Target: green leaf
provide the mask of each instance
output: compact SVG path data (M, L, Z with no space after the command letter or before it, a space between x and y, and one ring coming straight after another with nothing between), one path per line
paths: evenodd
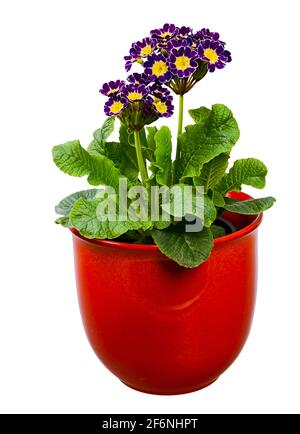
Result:
M204 212L204 226L209 227L210 227L213 222L216 218L217 216L217 212L214 204L210 198L205 193L204 197L204 201L203 203L204 207L204 210L200 212L203 212ZM201 207L202 206L198 207L198 211L199 213L201 208ZM202 208L203 209L203 205Z
M142 148L148 148L148 144L146 134L145 128L141 128L143 129L139 130L140 139Z
M119 130L119 142L123 144L134 146L134 140L133 133L129 133L128 130L127 126L121 123Z
M93 153L98 153L102 154L102 150L105 143L114 130L115 118L113 117L108 117L103 124L102 127L98 129L93 133L94 139L91 143L88 148L88 152Z
M94 199L90 200L81 198L73 205L70 215L70 219L72 226L78 230L80 234L87 238L108 239L112 239L116 238L130 230L147 230L152 228L152 222L148 220L146 221L139 220L135 221L127 220L122 222L117 213L115 216L109 214L105 215L101 214L98 207L101 203L103 199Z
M60 215L64 216L68 216L74 203L81 197L83 197L87 199L91 199L94 198L97 193L101 191L102 190L96 189L91 189L87 190L83 190L69 195L60 201L58 205L55 208L55 212Z
M267 174L267 169L263 162L257 159L251 158L245 159L240 159L236 161L233 166L229 171L229 173L224 176L217 185L216 189L223 194L225 194L230 191L236 190L240 190L242 184L248 185L262 189L265 185L265 178Z
M153 151L155 151L156 147L156 143L154 138L158 130L157 127L147 127L147 133L148 131L147 138L148 148L152 150Z
M56 224L59 224L67 228L73 227L72 226L70 222L69 217L65 216L61 216L63 217L58 217L55 221Z
M181 184L172 187L170 200L167 202L162 204L162 208L164 211L177 218L181 218L188 214L192 215L201 219L205 227L209 227L216 218L217 214L216 209L211 199L205 194L201 197L197 197L197 193L194 188ZM191 203L192 209L187 213L185 207L185 203Z
M229 154L222 153L207 163L204 164L199 177L194 177L194 184L199 186L203 186L206 193L209 189L213 189L215 186L225 174L228 164Z
M158 221L154 221L153 223L153 227L156 229L160 229L160 230L168 228L171 224L172 223L171 219L167 220L163 220L161 219Z
M133 147L135 147L134 137L134 133L128 130L127 126L123 124L121 124L119 131L119 139L120 143L130 145ZM145 128L143 128L138 132L140 132L140 136L141 144L142 148L147 149L148 145L146 135Z
M206 122L209 117L211 113L211 110L205 107L201 107L197 109L191 109L188 111L194 122L200 125L202 125Z
M186 131L178 137L181 152L181 156L176 169L177 176L181 179L188 177L192 177L199 176L203 165L222 153L229 153L239 137L239 131L237 123L233 116L231 111L224 105L216 104L212 108L208 116L207 110L202 110L204 119L200 124L192 125L186 127Z
M83 148L81 146L79 140L74 140L76 141L71 141L64 144L53 147L52 152L53 159L58 168L67 174L77 177L81 177L89 174L93 167L93 161L89 153Z
M103 146L103 155L112 160L117 168L134 183L137 183L139 170L137 161L135 148L131 146L115 142L106 142Z
M121 177L126 178L120 171L119 169L115 167L114 163L105 156L95 156L93 159L93 168L88 178L88 182L92 185L96 186L101 185L109 186L113 187L117 192L119 188L119 181ZM128 186L130 186L130 182L128 182Z
M156 177L158 184L163 185L168 185L170 175L172 167L171 152L172 154L172 146L171 133L168 127L163 126L155 135L155 142L156 146L155 151L155 163L153 163L158 169L157 174L156 172Z
M213 225L212 224L211 229L213 236L214 240L216 238L222 237L226 235L225 229L223 227L215 225Z
M196 267L208 259L213 245L213 237L211 231L204 227L201 232L189 233L167 230L160 230L152 229L151 234L155 243L161 252L171 259L178 263L178 264L187 268L192 268Z
M272 197L264 197L266 198L253 199L249 199L244 201L240 201L233 199L225 198L225 205L222 207L228 211L240 214L251 215L256 215L272 207L276 199Z
M223 195L216 190L213 190L212 196L212 200L215 206L218 207L223 207L224 203L225 203Z
M135 151L134 133L128 131L128 128L124 125L122 123L120 129L119 134L119 138L121 145L125 144L132 147ZM145 130L143 127L140 131L140 137L142 150L144 157L148 159L151 162L155 161L154 160L154 148L152 149L148 144ZM154 127L149 127L152 128L156 128Z
M94 132L94 139L88 147L88 151L91 155L96 156L103 155L112 160L115 166L135 184L138 180L138 167L135 148L128 142L128 133L125 134L124 127L127 132L127 128L121 125L120 132L120 136L124 139L122 144L117 142L106 142L109 135L113 132L115 119L114 117L107 118L102 127Z
M78 199L82 197L88 199L93 199L96 195L98 193L102 191L98 189L90 189L88 190L83 190L72 194L68 196L61 200L57 206L55 208L56 213L63 216L56 219L56 223L66 227L72 227L72 226L69 219L69 215L74 204Z
M80 142L76 140L62 145L55 146L52 152L54 161L58 168L69 175L80 177L88 174L88 182L92 185L105 185L113 187L117 192L119 185L119 180L123 175L118 168L115 167L113 161L102 155L90 155L85 149L81 147Z

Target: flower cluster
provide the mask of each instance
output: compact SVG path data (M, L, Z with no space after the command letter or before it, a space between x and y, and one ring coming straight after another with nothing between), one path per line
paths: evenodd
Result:
M105 83L99 92L108 97L104 107L105 114L108 116L117 116L126 125L132 130L140 130L144 125L149 124L161 117L168 117L172 115L174 110L173 99L168 89L160 84L152 82L148 74L144 74L134 73L127 78L127 82L119 80Z
M222 69L227 63L231 61L231 55L229 51L225 49L225 43L221 41L218 33L205 29L195 32L189 27L177 27L173 24L166 24L161 28L150 31L150 36L132 44L129 55L124 57L126 71L129 71L135 61L144 66L144 74L148 76L149 80L158 83L164 83L179 94L183 94L189 91L193 87L195 83L202 79L208 71L213 72L217 69Z
M112 81L104 84L100 91L104 95L108 97L104 109L106 115L119 117L122 122L132 130L139 130L145 125L151 123L160 117L168 117L172 115L174 110L172 97L168 89L164 85L173 90L176 94L183 95L188 91L209 72L224 68L226 64L231 61L231 53L225 49L225 42L221 41L219 33L213 32L206 28L195 32L189 27L178 27L173 24L164 24L162 28L152 30L149 36L132 44L129 55L124 57L125 61L125 68L128 73L132 66L136 62L143 66L143 73L134 72L128 77L126 82L122 80Z

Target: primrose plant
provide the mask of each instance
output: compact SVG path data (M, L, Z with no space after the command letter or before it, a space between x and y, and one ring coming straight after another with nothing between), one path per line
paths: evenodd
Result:
M125 68L128 73L135 63L141 71L131 73L126 81L121 79L103 84L100 91L107 99L104 106L104 111L107 117L102 127L96 130L87 149L83 148L78 140L71 141L53 148L54 163L64 172L75 177L87 176L88 183L93 186L102 186L72 194L61 201L55 209L60 216L56 222L68 228L73 228L86 238L109 239L134 243L155 243L161 252L184 267L193 268L205 261L209 257L213 244L213 238L226 235L219 218L225 210L248 215L257 214L271 207L276 199L269 197L240 201L227 197L230 191L240 191L243 184L258 188L264 188L267 168L261 161L253 158L239 159L227 170L231 150L239 137L239 128L230 110L224 105L216 104L210 109L204 107L188 110L193 123L183 128L184 95L209 73L222 69L231 61L231 55L218 33L205 29L194 32L190 27L177 27L173 24L166 24L161 28L152 30L149 36L133 44L125 58ZM152 124L160 118L167 118L173 115L174 109L172 93L178 95L179 103L176 145L176 158L172 162L172 142L170 129L164 126L159 129ZM108 139L113 132L116 118L120 121L118 141Z

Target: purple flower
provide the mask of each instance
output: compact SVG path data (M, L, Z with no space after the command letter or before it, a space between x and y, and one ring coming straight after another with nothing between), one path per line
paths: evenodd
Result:
M197 68L198 65L196 61L197 53L189 47L180 47L182 48L172 50L169 59L170 68L172 73L173 74L180 78L187 77L193 73Z
M208 28L204 28L192 34L188 35L187 38L189 45L193 48L198 49L200 43L207 39L213 41L217 41L224 46L226 46L224 42L219 40L220 35L216 32L211 32Z
M133 47L130 50L130 51L129 55L124 57L125 63L125 70L128 72L131 68L133 63L137 62L139 63L143 63L142 59L140 57Z
M169 117L173 114L174 110L173 101L170 90L163 86L155 82L150 88L150 94L148 98L151 98L153 107L156 113L160 117Z
M173 24L171 24L165 23L162 28L156 29L151 31L150 33L152 37L152 38L156 39L159 43L165 44L166 43L171 39L175 37L179 33L179 29Z
M143 73L137 73L135 72L127 77L127 81L130 83L135 84L148 84L149 82L149 76Z
M207 62L209 72L214 72L216 68L221 69L225 67L225 64L231 61L231 56L230 51L224 50L224 46L222 42L209 39L205 39L199 43L198 52L199 58L205 62Z
M169 89L157 83L154 83L150 88L150 93L156 98L162 99L166 99L171 98L171 93Z
M188 36L192 31L193 30L189 27L183 26L179 29L178 36L182 38L187 38Z
M117 95L117 94L124 85L126 83L122 80L117 80L115 81L109 81L108 83L104 83L102 87L99 91L102 94L106 96L113 96L114 94Z
M196 35L188 35L187 39L188 45L190 45L192 48L197 49L199 44L200 40Z
M172 104L172 97L169 98L164 100L163 99L155 98L154 97L153 103L154 109L159 116L162 117L169 117L173 115L174 111L174 107Z
M128 101L132 103L134 102L143 100L148 94L149 92L149 88L148 88L143 84L127 84L129 85L125 85L122 89L122 95L126 97Z
M171 72L170 74L168 63L166 58L161 54L155 54L151 56L150 56L146 62L144 64L145 70L145 74L149 76L151 81L157 80L162 83L167 82L171 79Z
M179 39L175 38L171 40L167 43L167 51L170 52L173 50L171 49L178 49L182 47L186 47L188 45L188 41L185 39Z
M217 32L212 32L207 28L203 28L194 35L196 39L202 40L205 39L211 39L215 41L218 41L220 37L219 33Z
M109 98L109 100L105 103L104 110L105 114L108 116L115 116L119 115L122 110L126 108L127 102L127 101L123 96L118 96L114 98Z
M132 47L134 51L139 57L144 58L142 57L147 57L152 54L153 54L156 46L156 41L148 37L146 38L145 38L141 41L139 41L133 44Z

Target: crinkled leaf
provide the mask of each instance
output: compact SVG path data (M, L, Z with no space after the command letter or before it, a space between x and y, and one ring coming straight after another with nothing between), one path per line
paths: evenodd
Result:
M196 267L205 261L206 261L210 254L213 244L213 237L211 231L204 227L200 232L188 233L184 232L180 232L175 229L171 230L160 230L152 229L151 234L155 243L161 252L171 259L178 263L178 264L187 268L192 268Z
M214 187L220 180L224 175L226 171L228 164L229 155L222 153L207 163L204 164L199 177L194 177L194 184L199 186L203 186L206 193L209 189L213 189Z
M131 146L115 142L106 142L103 146L103 155L104 155L114 162L115 166L126 176L133 182L136 183L138 180L138 174L139 172L135 149Z
M101 191L102 190L96 189L90 189L88 190L83 190L69 195L60 201L56 207L55 208L56 213L63 216L68 216L74 203L81 197L83 197L87 199L91 199L94 198L97 193Z
M145 129L143 128L139 131L140 137L141 145L144 157L148 159L150 162L154 161L154 149L151 148L148 144ZM119 140L121 144L121 145L125 144L135 149L134 135L133 132L129 132L127 127L125 125L121 124L119 132Z
M127 126L121 123L119 130L119 142L123 144L134 146L134 140L133 133L129 133L128 130Z
M157 127L147 127L147 133L148 131L147 138L148 148L152 150L153 151L155 151L156 145L155 140L154 138L158 130Z
M148 144L146 134L145 128L141 128L143 129L139 130L140 139L142 148L148 148Z
M199 176L203 165L222 153L229 153L239 137L239 131L237 123L233 116L231 111L224 105L216 104L212 108L208 117L206 110L205 119L202 123L194 125L187 126L185 132L179 136L178 140L181 151L181 156L176 168L176 177L180 179L190 177Z
M94 139L88 147L88 152L92 155L98 156L103 155L112 160L115 166L134 183L138 181L138 166L135 148L128 143L128 136L122 133L122 128L126 127L121 126L120 135L126 137L122 144L117 142L107 142L107 139L114 129L114 117L109 117L104 123L102 127L94 132Z
M251 158L245 159L240 159L236 161L233 166L229 171L229 173L224 176L217 185L216 189L223 194L225 194L230 191L237 190L238 192L241 188L242 183L243 184L262 189L265 185L265 178L267 174L267 169L263 162L257 159Z
M92 185L96 186L99 185L104 185L113 187L118 192L120 178L126 178L114 164L111 160L104 156L95 156L93 160L93 169L90 174L88 178L88 182ZM127 183L130 185L130 182Z
M59 224L63 226L69 228L73 226L71 224L68 216L61 216L63 217L58 217L55 221L56 224Z
M162 209L167 213L177 218L181 218L188 214L193 215L199 218L203 222L204 226L209 227L213 222L216 218L217 214L216 209L212 201L207 194L197 196L196 190L185 185L179 184L180 185L173 186L170 200L162 204ZM185 209L185 204L187 203L191 204L191 209Z
M87 238L110 239L115 239L129 230L139 230L137 229L146 230L152 228L152 222L148 220L144 221L140 220L136 221L127 220L122 222L117 214L115 217L115 221L112 220L112 216L106 216L99 214L98 207L103 199L95 199L89 200L81 198L73 205L70 215L70 219L72 226L78 230L80 234Z
M120 125L119 134L119 139L120 143L126 144L135 147L134 137L134 133L128 130L127 126L123 124ZM146 149L148 148L148 144L146 135L145 128L143 128L139 131L140 133L141 148Z
M212 224L211 229L213 236L214 240L216 238L222 237L226 235L225 229L222 227L217 225L213 225Z
M81 177L88 174L92 171L93 167L93 160L90 155L85 149L81 147L80 143L77 139L73 141L69 141L64 144L53 147L52 152L53 159L58 168L69 175L77 177Z
M172 166L171 154L172 152L172 146L171 133L168 127L163 126L155 135L155 138L154 138L156 146L155 151L155 163L153 163L157 168L158 170L156 174L156 178L159 185L168 185Z
M189 112L190 115L196 124L202 125L206 122L209 117L211 113L211 110L205 107L201 107L197 109L190 109Z
M153 227L156 229L160 229L160 230L168 228L171 224L172 222L170 218L167 220L163 220L161 219L157 221L153 221Z
M56 213L62 216L62 217L57 218L55 221L56 223L66 227L70 227L72 226L69 219L69 215L74 204L80 197L83 197L87 199L91 199L95 197L97 193L98 193L102 190L96 189L91 189L87 190L83 190L72 194L68 196L61 200L57 206L55 208Z
M249 199L244 201L240 201L233 199L229 198L225 198L225 203L223 208L229 211L240 214L251 215L255 215L267 210L272 207L272 206L276 200L272 197L264 197L266 198L253 199Z
M107 117L101 128L98 129L93 133L94 139L91 143L88 148L88 152L93 153L98 153L102 154L103 147L108 138L112 133L114 130L115 118L113 117Z
M223 195L216 190L213 190L212 196L212 200L215 206L218 207L223 207L224 203L225 203Z
M105 185L113 187L117 192L119 184L119 180L123 175L118 168L115 167L113 161L102 155L92 155L83 148L78 140L68 142L62 145L55 146L52 151L53 155L53 159L58 168L60 168L63 172L73 176L80 177L88 174L88 182L92 185Z

